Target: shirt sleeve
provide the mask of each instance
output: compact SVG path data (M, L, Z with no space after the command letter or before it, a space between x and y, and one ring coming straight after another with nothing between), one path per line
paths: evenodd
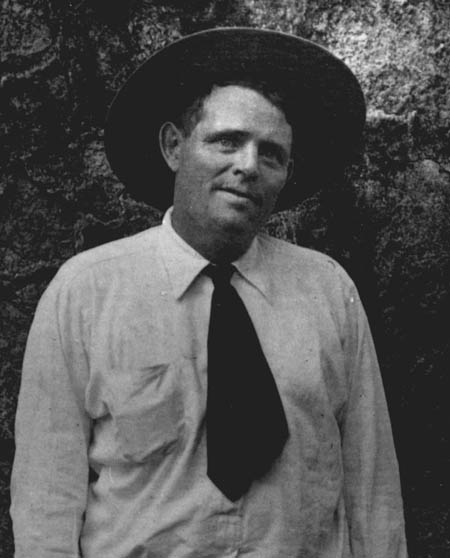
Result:
M79 307L78 297L72 296L65 283L57 278L50 286L39 303L27 342L16 419L16 450L11 483L11 511L15 543L15 558L74 558L79 556L79 536L86 504L88 483L88 449L90 430L90 420L84 409L84 395L88 372L88 362L83 342L84 330L88 321L87 317Z
M388 411L376 355L366 316L357 292L353 285L347 300L347 315L344 347L347 369L349 376L349 395L342 424L342 443L344 470L344 483L346 510L349 528L350 544L353 558L406 558L407 554L404 526L403 511L399 474Z

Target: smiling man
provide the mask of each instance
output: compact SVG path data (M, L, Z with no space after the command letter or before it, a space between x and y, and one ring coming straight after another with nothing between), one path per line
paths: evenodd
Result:
M405 558L406 550L398 469L381 379L367 321L355 287L343 269L327 256L269 237L260 231L272 211L296 203L323 180L324 172L343 164L362 132L365 105L357 80L346 66L323 48L295 36L249 29L215 29L187 37L158 52L133 75L116 97L109 115L105 139L109 163L132 195L166 211L162 225L76 256L61 268L40 302L28 340L16 423L17 449L12 480L12 512L17 558L231 558Z

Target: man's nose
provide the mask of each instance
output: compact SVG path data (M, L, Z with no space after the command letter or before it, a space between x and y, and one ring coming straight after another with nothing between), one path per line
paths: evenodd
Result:
M258 155L258 148L253 142L249 142L244 145L236 152L235 167L235 173L241 173L248 177L257 175L259 166Z

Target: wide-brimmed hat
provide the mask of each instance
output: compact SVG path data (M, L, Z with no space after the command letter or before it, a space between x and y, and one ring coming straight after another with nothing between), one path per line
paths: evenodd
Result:
M283 209L293 205L324 184L333 172L345 165L359 143L365 119L365 107L364 98L358 81L346 64L321 46L303 38L279 32L240 27L236 28L217 28L196 33L183 38L156 52L134 72L115 97L108 114L105 132L105 149L112 169L131 195L159 209L165 209L172 204L174 178L161 155L159 145L159 129L164 122L175 118L205 85L240 80L255 80L266 83L280 91L286 99L286 116L294 131L294 173L278 199L277 209Z

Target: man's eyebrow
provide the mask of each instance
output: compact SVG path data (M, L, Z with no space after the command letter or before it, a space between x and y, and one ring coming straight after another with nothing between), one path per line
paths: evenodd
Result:
M230 128L223 128L225 129L215 131L208 133L205 137L207 141L209 141L222 138L223 137L243 138L249 135L246 132L238 129Z

